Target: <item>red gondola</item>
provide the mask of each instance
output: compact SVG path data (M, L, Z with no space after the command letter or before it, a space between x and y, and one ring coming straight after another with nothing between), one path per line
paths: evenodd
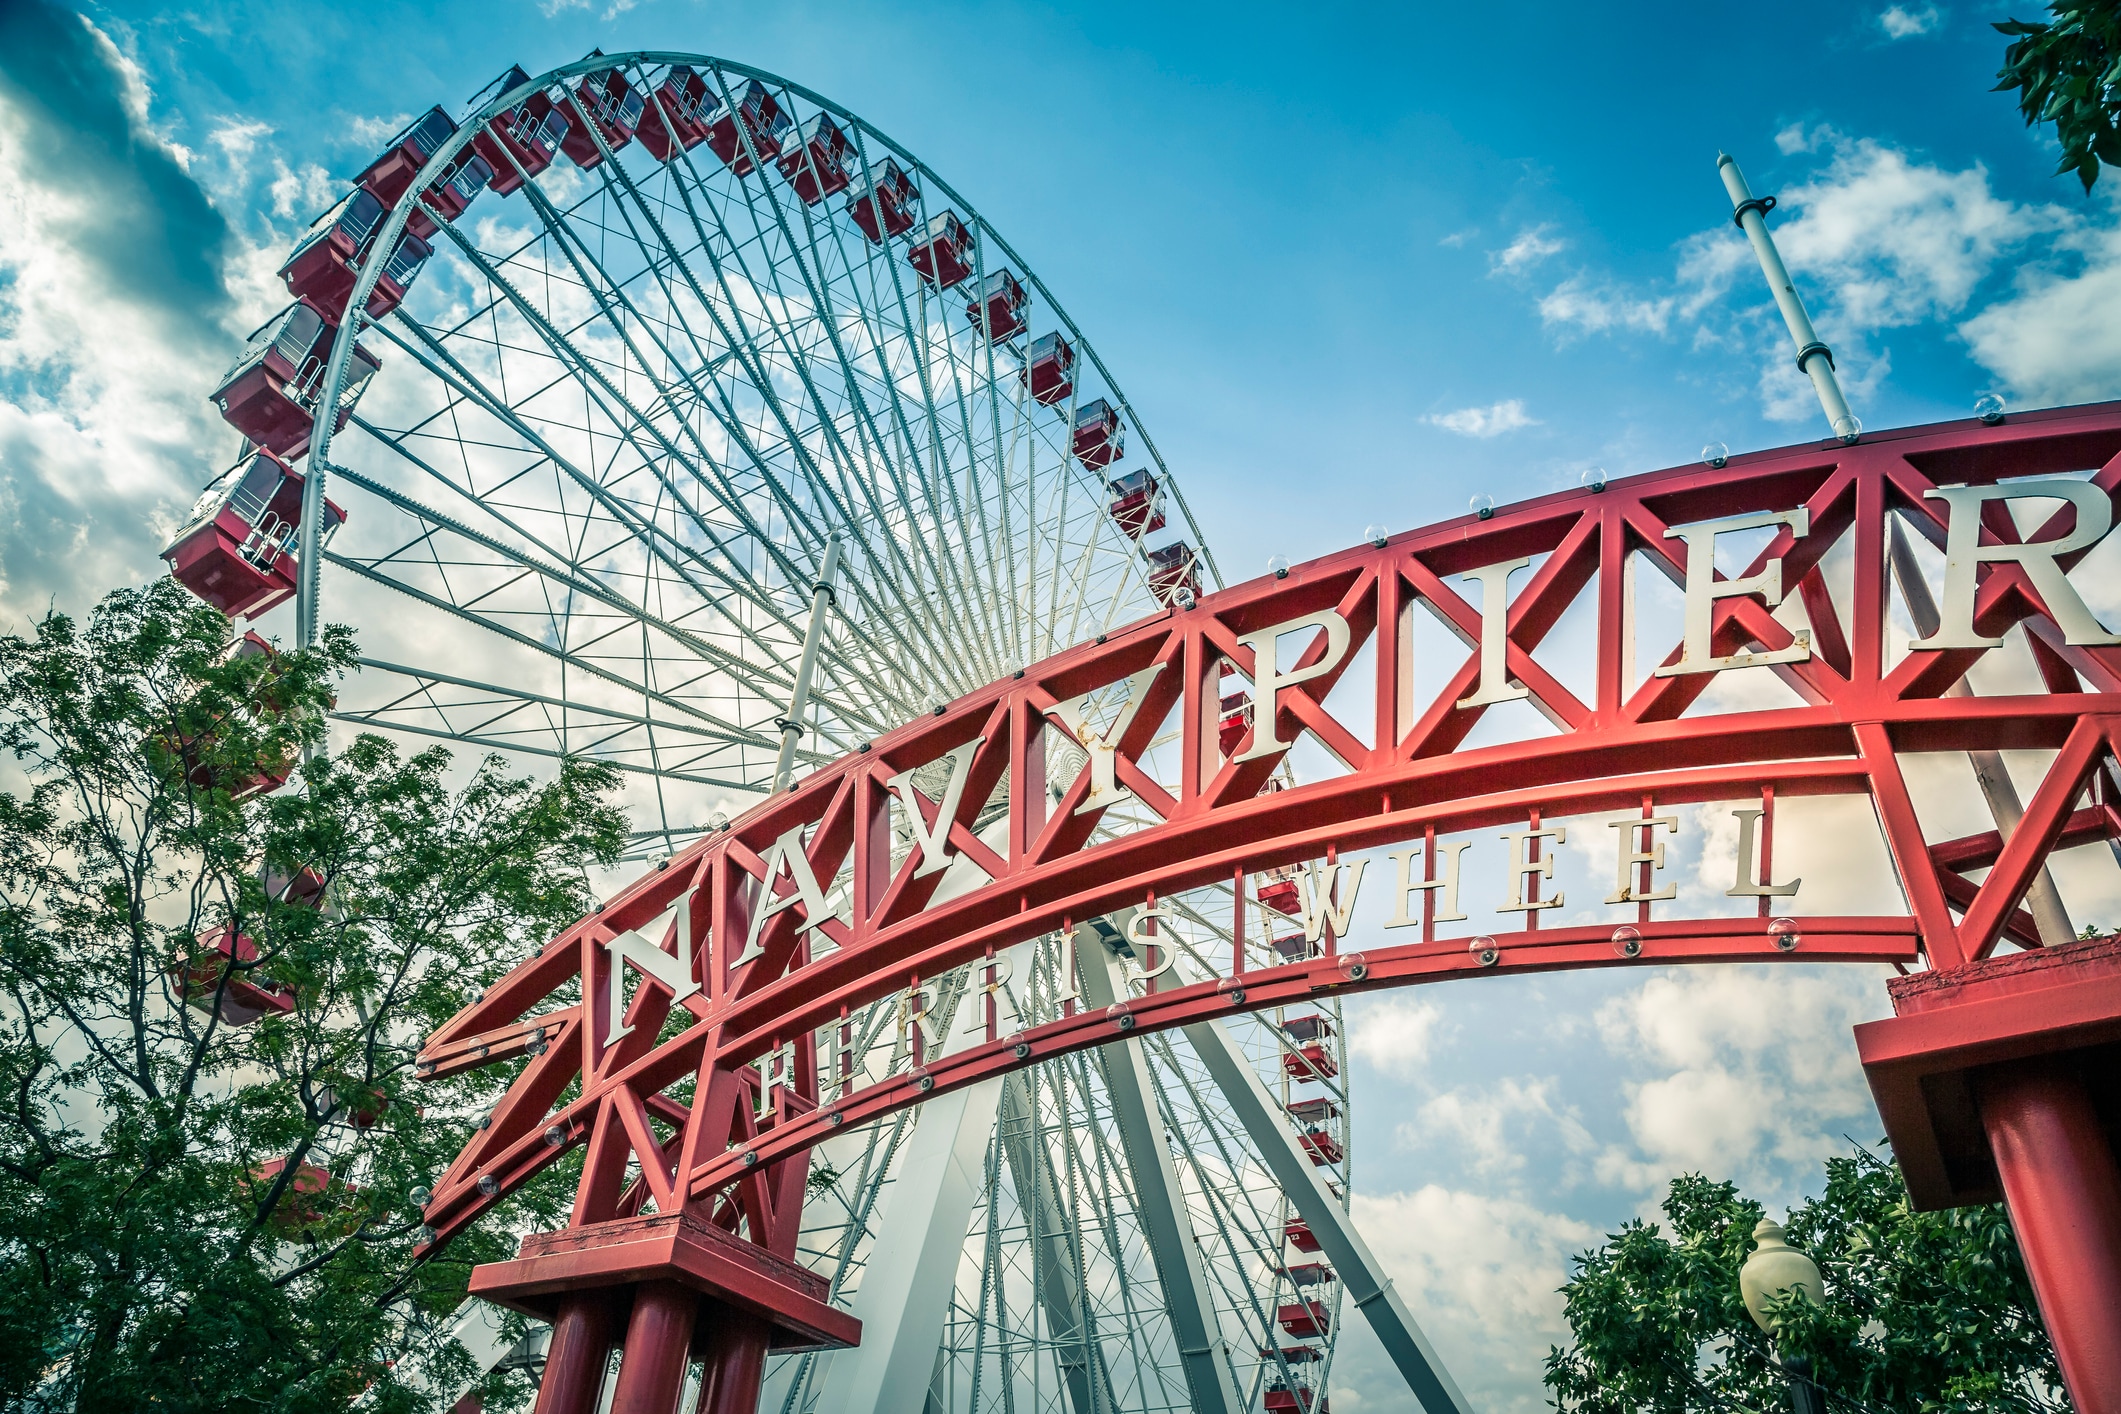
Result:
M973 272L975 236L953 212L947 210L930 218L917 241L908 250L908 260L925 282L941 289L952 288L961 283Z
M257 449L211 483L182 526L161 553L176 578L198 597L233 617L256 616L294 596L297 585L296 541L304 478L271 453ZM327 499L322 530L326 539L344 520L344 511Z
M803 204L813 205L846 189L852 180L845 163L851 149L846 135L830 115L822 112L807 118L797 131L795 142L785 147L778 160L779 170Z
M1197 555L1187 542L1179 540L1148 553L1149 568L1148 581L1150 588L1160 602L1170 605L1186 598L1197 598L1200 593Z
M1293 917L1302 911L1296 870L1271 869L1264 871L1254 893L1260 903L1282 914ZM1281 940L1277 940L1276 945L1279 950Z
M1294 1391L1274 1384L1265 1391L1264 1408L1277 1414L1292 1414L1299 1409L1310 1410L1314 1392L1308 1386L1298 1385ZM1329 1401L1320 1401L1317 1407L1317 1414L1329 1414Z
M1020 376L1034 400L1045 406L1051 406L1068 398L1073 393L1072 372L1075 359L1074 350L1058 331L1040 337L1030 345Z
M336 326L385 215L381 203L366 188L359 188L316 222L279 271L288 291L306 306ZM390 259L379 273L366 307L369 318L380 319L401 304L410 284L433 251L425 240L409 231L402 235Z
M1085 466L1103 470L1123 453L1123 427L1118 412L1104 399L1100 398L1077 407L1072 424L1072 452Z
M603 161L604 147L615 152L632 141L645 107L642 91L632 86L621 72L615 68L598 71L584 77L560 110L567 116L568 129L561 143L563 152L579 167L591 170Z
M966 312L975 329L982 331L989 342L994 343L1010 338L1027 326L1023 315L1029 297L1012 273L1005 268L989 273L979 284L976 295L966 306Z
M1217 741L1224 756L1233 756L1251 729L1251 706L1249 696L1240 692L1221 698Z
M792 123L772 93L755 79L731 91L728 102L718 105L708 121L707 143L735 176L746 177L755 169L754 154L759 161L771 162L780 154Z
M386 208L395 206L426 162L455 134L456 124L442 107L437 104L396 136L356 179L356 184L370 191Z
M885 158L871 167L865 179L858 179L851 188L846 205L848 212L873 244L882 244L886 238L902 235L911 228L916 218L914 208L919 199L918 190L894 159Z
M1284 1232L1285 1239L1300 1251L1310 1253L1322 1250L1322 1246L1305 1219L1290 1219L1285 1223Z
M1298 933L1275 938L1272 942L1273 950L1286 961L1293 962L1320 955L1318 946L1309 941L1304 934Z
M257 947L251 938L223 926L198 938L195 949L173 961L169 974L184 1003L202 1011L217 1011L223 1023L239 1028L270 1014L287 1014L296 1008L295 988L282 983L260 979L246 969L257 960Z
M1313 1262L1288 1265L1282 1269L1282 1274L1299 1288L1327 1283L1336 1279L1334 1271L1324 1263Z
M1284 1069L1291 1078L1301 1081L1334 1078L1338 1073L1337 1063L1332 1053L1316 1043L1283 1053Z
M704 76L687 64L671 66L645 103L637 135L642 143L658 160L667 161L682 151L688 151L707 139L715 101Z
M431 239L438 227L434 216L453 223L488 185L494 169L470 144L459 151L438 177L422 193L422 204L409 213L407 231L423 240Z
M304 865L291 876L268 865L260 865L259 879L267 897L288 904L324 911L326 880L314 869Z
M1312 1164L1319 1166L1339 1163L1343 1156L1342 1147L1332 1135L1323 1131L1307 1131L1300 1136L1302 1145L1308 1151Z
M293 1239L315 1231L335 1235L352 1230L359 1222L358 1214L347 1211L348 1199L359 1191L315 1164L299 1164L266 1223L278 1236ZM288 1165L283 1157L260 1165L250 1171L247 1185L253 1201L261 1200Z
M1284 1330L1292 1335L1302 1337L1316 1337L1326 1335L1330 1329L1330 1316L1324 1305L1316 1300L1307 1300L1300 1303L1280 1305L1278 1312L1278 1320Z
M1107 484L1108 508L1114 520L1130 539L1138 540L1165 527L1166 521L1161 484L1147 467L1126 474Z
M473 140L472 149L488 164L492 174L487 187L496 194L506 196L546 170L554 161L569 125L548 92L541 89L532 91L520 103L490 119ZM514 91L531 81L521 66L513 66L497 82L472 101L475 110L489 97Z
M1306 1014L1288 1018L1282 1024L1283 1031L1291 1038L1299 1042L1310 1042L1330 1037L1334 1031L1329 1018L1321 1014Z
M1339 1115L1338 1107L1327 1097L1315 1097L1293 1100L1286 1107L1287 1113L1292 1117L1308 1125L1314 1126Z
M1279 1346L1279 1351L1282 1361L1291 1364L1315 1362L1324 1359L1324 1353L1319 1347L1299 1344ZM1275 1347L1259 1347L1261 1360L1273 1360L1275 1353Z
M243 354L212 395L225 420L255 444L291 462L309 451L315 403L337 331L310 307L298 302L253 333ZM377 371L380 363L358 343L352 352L333 430L343 428L369 377Z

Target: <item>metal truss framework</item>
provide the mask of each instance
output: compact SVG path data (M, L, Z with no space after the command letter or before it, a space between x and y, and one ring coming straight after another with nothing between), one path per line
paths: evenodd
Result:
M813 1146L955 1090L1111 1042L1316 998L1485 973L1787 959L1956 966L2041 939L2022 903L2051 852L2121 835L2114 755L2121 719L2121 654L2062 577L2102 538L2121 488L2121 407L2108 405L1873 435L1857 447L1808 445L1561 494L1362 546L1147 619L1029 668L869 742L654 871L546 946L427 1041L421 1071L439 1076L532 1054L492 1117L437 1186L425 1219L442 1242L573 1147L586 1146L574 1230L681 1212L766 1242ZM1541 820L1729 799L1761 801L1757 917L1657 917L1646 847L1626 928L1539 925ZM1394 909L1414 941L1343 954L1328 923L1316 954L1265 969L1200 957L1174 967L1152 930L1162 902L1235 883L1228 934L1241 932L1247 878L1302 863L1316 913L1338 899L1339 855L1405 841L1428 842ZM1906 914L1769 920L1774 801L1821 794L1867 797L1889 848ZM1955 839L1927 839L1908 788L1905 753L2043 752L2045 774L2017 820ZM1476 941L1439 936L1437 835L1515 826L1525 928ZM924 1047L923 1019L938 978L998 999L998 952L1043 937L1063 959L1055 1014L986 1005L984 1037L958 1051ZM1957 557L1941 592L1948 642L1901 651L1888 546L1897 530ZM1087 1008L1064 959L1094 944L1084 920L1142 908L1128 931L1139 993ZM1631 683L1632 574L1653 571L1692 591L1682 641L1634 659L1651 670ZM854 1075L842 1060L846 1018L896 998L905 1047L886 1073ZM1595 628L1594 685L1580 697L1540 660L1558 623L1581 602ZM1721 670L1765 666L1795 697L1782 709L1695 711ZM1410 623L1430 613L1467 646L1432 696L1413 693ZM2005 642L2032 663L2037 689L1981 697L1959 684ZM1512 699L1537 707L1553 734L1486 747L1465 744L1485 715ZM2061 510L2021 523L2002 502L1938 493L2035 476ZM1324 747L1342 771L1289 789L1261 791L1300 735ZM1250 683L1255 711L1234 744L1218 731L1225 667ZM1736 574L1715 569L1708 523L1765 540ZM1139 806L1140 827L1105 838L1093 830L1120 798ZM941 874L968 861L985 879L938 900ZM983 808L1007 815L999 845L974 832ZM916 790L905 773L938 764L948 789ZM1505 610L1503 565L1530 571ZM898 813L920 847L893 851Z

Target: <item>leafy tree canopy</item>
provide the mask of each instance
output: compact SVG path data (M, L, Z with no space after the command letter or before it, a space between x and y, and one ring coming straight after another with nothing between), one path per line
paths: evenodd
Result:
M232 644L228 620L167 580L108 596L83 625L56 613L0 646L0 1405L78 1411L343 1410L366 1389L373 1410L418 1409L426 1398L397 1365L463 1297L470 1264L513 1253L502 1224L485 1224L429 1263L411 1260L419 1214L408 1193L439 1175L508 1076L476 1074L413 1088L410 1068L419 1040L488 982L591 907L583 866L614 859L624 834L608 767L569 762L546 784L510 777L497 757L461 771L441 749L409 756L367 734L324 756L325 712L355 650L343 628L308 652L249 653ZM560 1170L516 1201L517 1227L559 1225L568 1177Z
M2088 194L2097 179L2101 165L2121 166L2121 0L2060 0L2050 6L2051 20L2030 22L2011 19L1993 27L2013 39L2006 52L1996 91L2017 90L2020 111L2028 127L2052 122L2063 153L2056 173L2075 172Z
M1793 1292L1778 1300L1779 1348L1770 1344L1743 1307L1738 1278L1763 1211L1731 1185L1694 1174L1674 1179L1662 1208L1668 1226L1632 1221L1597 1250L1581 1255L1564 1292L1572 1343L1549 1353L1545 1378L1554 1406L1568 1414L1767 1410L1787 1407L1786 1385L1775 1355L1807 1357L1832 1414L2055 1414L2070 1407L2002 1206L1913 1212L1897 1166L1862 1150L1828 1161L1824 1192L1790 1212L1787 1238L1819 1264L1828 1300L1818 1309Z

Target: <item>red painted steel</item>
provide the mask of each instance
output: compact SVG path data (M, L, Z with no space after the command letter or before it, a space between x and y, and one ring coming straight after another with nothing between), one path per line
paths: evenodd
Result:
M601 1290L578 1292L563 1301L553 1316L553 1333L541 1379L536 1408L540 1414L595 1414L607 1368L617 1322L611 1294Z
M1972 624L1990 638L2020 625L2046 691L1998 697L1948 693L1987 650L1889 644L1888 517L1941 549L1949 519L1937 486L2085 472L2110 506L2121 490L2121 404L1866 435L1861 445L1813 444L1611 482L1368 544L1162 612L998 682L886 735L707 837L548 944L428 1039L419 1070L436 1077L529 1054L505 1098L436 1188L425 1219L442 1241L576 1144L586 1146L573 1230L676 1211L789 1257L810 1147L827 1135L1001 1072L1114 1038L1115 1019L1080 1012L821 1099L816 1045L850 1013L1006 947L1124 907L1266 870L1442 834L1711 801L1761 801L1762 860L1771 862L1774 802L1815 795L1864 795L1875 808L1909 913L1893 917L1805 917L1794 932L1761 916L1674 919L1628 904L1640 947L1617 949L1610 927L1539 926L1537 910L1484 957L1435 932L1433 908L1389 944L1342 957L1330 933L1287 965L1158 990L1126 1003L1131 1030L1157 1030L1229 1012L1476 974L1736 960L1887 961L1953 968L2037 937L2021 903L2049 852L2117 833L2121 647L2075 644L2023 563L1984 561L1971 590ZM1781 523L1737 579L1779 564L1783 588L1810 620L1808 658L1793 630L1756 591L1711 599L1707 641L1640 655L1625 586L1630 563L1685 585L1690 545L1674 528L1735 516L1802 511L1808 534ZM1930 840L1906 787L1903 754L1971 750L2047 751L2054 758L2013 833ZM1103 789L1129 792L1154 824L1094 841L1099 756L1048 792L1046 741L1066 702L1141 675L1140 709L1114 739ZM1253 681L1278 669L1247 635L1308 617L1307 645L1234 743L1218 740L1224 664ZM1741 712L1695 711L1715 677L1698 660L1758 657L1795 696L1794 706ZM973 861L990 881L939 902L921 849L894 865L892 815L910 799L941 851ZM1453 581L1512 559L1531 561L1504 617L1500 685L1483 667L1481 603ZM1432 697L1413 693L1408 618L1418 601L1469 645ZM1501 745L1467 746L1493 686L1519 684L1555 734ZM1536 654L1580 601L1597 657L1587 697L1564 685ZM962 749L967 759L954 819L918 791L902 798L886 782ZM1345 769L1286 790L1263 789L1300 732ZM974 819L1007 778L1007 829L974 835ZM795 1059L761 1106L759 1058L785 1048ZM1998 506L1979 531L1984 547L2018 541L2017 524ZM618 1027L608 1012L615 966L638 974ZM2067 503L2024 540L2067 536L2077 511ZM1148 762L1150 740L1173 731L1178 761ZM844 917L810 916L837 884L848 899ZM1654 673L1629 686L1630 658Z
M2074 1407L2082 1414L2121 1414L2121 1169L2082 1078L2064 1063L2053 1059L2016 1063L1983 1073L1976 1082L1980 1111L1991 1143L2011 1220Z
M637 1286L621 1359L611 1414L672 1414L683 1383L699 1300L694 1292L671 1281L648 1281Z

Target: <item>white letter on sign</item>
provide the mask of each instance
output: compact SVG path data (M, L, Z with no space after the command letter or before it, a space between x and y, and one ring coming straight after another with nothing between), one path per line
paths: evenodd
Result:
M1335 669L1347 654L1351 639L1350 625L1337 611L1326 609L1238 637L1238 643L1254 651L1252 745L1234 759L1239 763L1287 750L1289 744L1278 739L1276 716L1279 690L1312 680ZM1325 651L1316 662L1282 673L1277 669L1276 646L1281 636L1311 628L1322 628L1326 633Z
M887 781L888 788L898 795L912 833L923 855L923 862L914 877L924 877L946 869L951 858L947 843L952 824L959 809L973 757L986 739L982 735L954 749L945 757L950 763L950 775L938 808L935 825L931 828L914 797L916 791L912 772L902 772Z
M769 848L764 861L765 873L753 911L745 950L731 966L745 965L764 953L759 940L766 923L776 914L799 903L804 907L805 919L798 931L815 930L830 917L821 889L808 859L802 840L802 825L797 825L786 832ZM796 886L796 892L786 895L775 895L775 886L784 867Z
M1756 513L1667 530L1664 538L1682 538L1687 548L1683 647L1679 662L1655 668L1653 676L1662 677L1723 670L1732 667L1806 661L1812 657L1809 629L1796 631L1794 644L1784 649L1719 657L1712 656L1713 605L1717 599L1757 594L1770 609L1782 603L1782 559L1773 559L1756 575L1718 581L1715 577L1714 544L1717 535L1780 525L1788 527L1794 539L1808 535L1808 510L1801 507L1793 511Z
M1461 709L1530 697L1529 689L1510 684L1507 674L1507 582L1513 573L1531 565L1527 557L1482 567L1463 576L1481 585L1481 627L1479 647L1480 675L1479 685L1471 695L1457 701L1456 706Z
M1090 785L1074 814L1100 810L1134 796L1116 782L1116 749L1132 724L1161 670L1160 665L1132 675L1128 680L1128 700L1110 726L1100 735L1087 727L1086 712L1090 700L1103 688L1055 704L1050 713L1087 753Z
M701 990L692 973L691 928L692 903L696 890L689 890L676 902L676 952L673 956L635 930L627 930L604 943L612 958L609 977L609 1027L606 1046L633 1030L623 1020L625 1004L623 977L624 964L628 963L671 990L673 1004Z
M1911 649L1958 649L1996 646L2004 640L1977 635L1973 622L1978 566L1982 563L2016 562L2022 567L2070 645L2115 645L2121 637L2107 632L2088 609L2058 564L2058 557L2094 546L2112 527L2112 507L2106 493L2088 481L2045 479L2000 485L1933 488L1924 492L1924 498L1944 500L1948 507L1945 580L1937 634L1910 642ZM2075 528L2063 539L2032 544L1979 544L1984 504L2022 498L2047 498L2068 501L2076 510Z

